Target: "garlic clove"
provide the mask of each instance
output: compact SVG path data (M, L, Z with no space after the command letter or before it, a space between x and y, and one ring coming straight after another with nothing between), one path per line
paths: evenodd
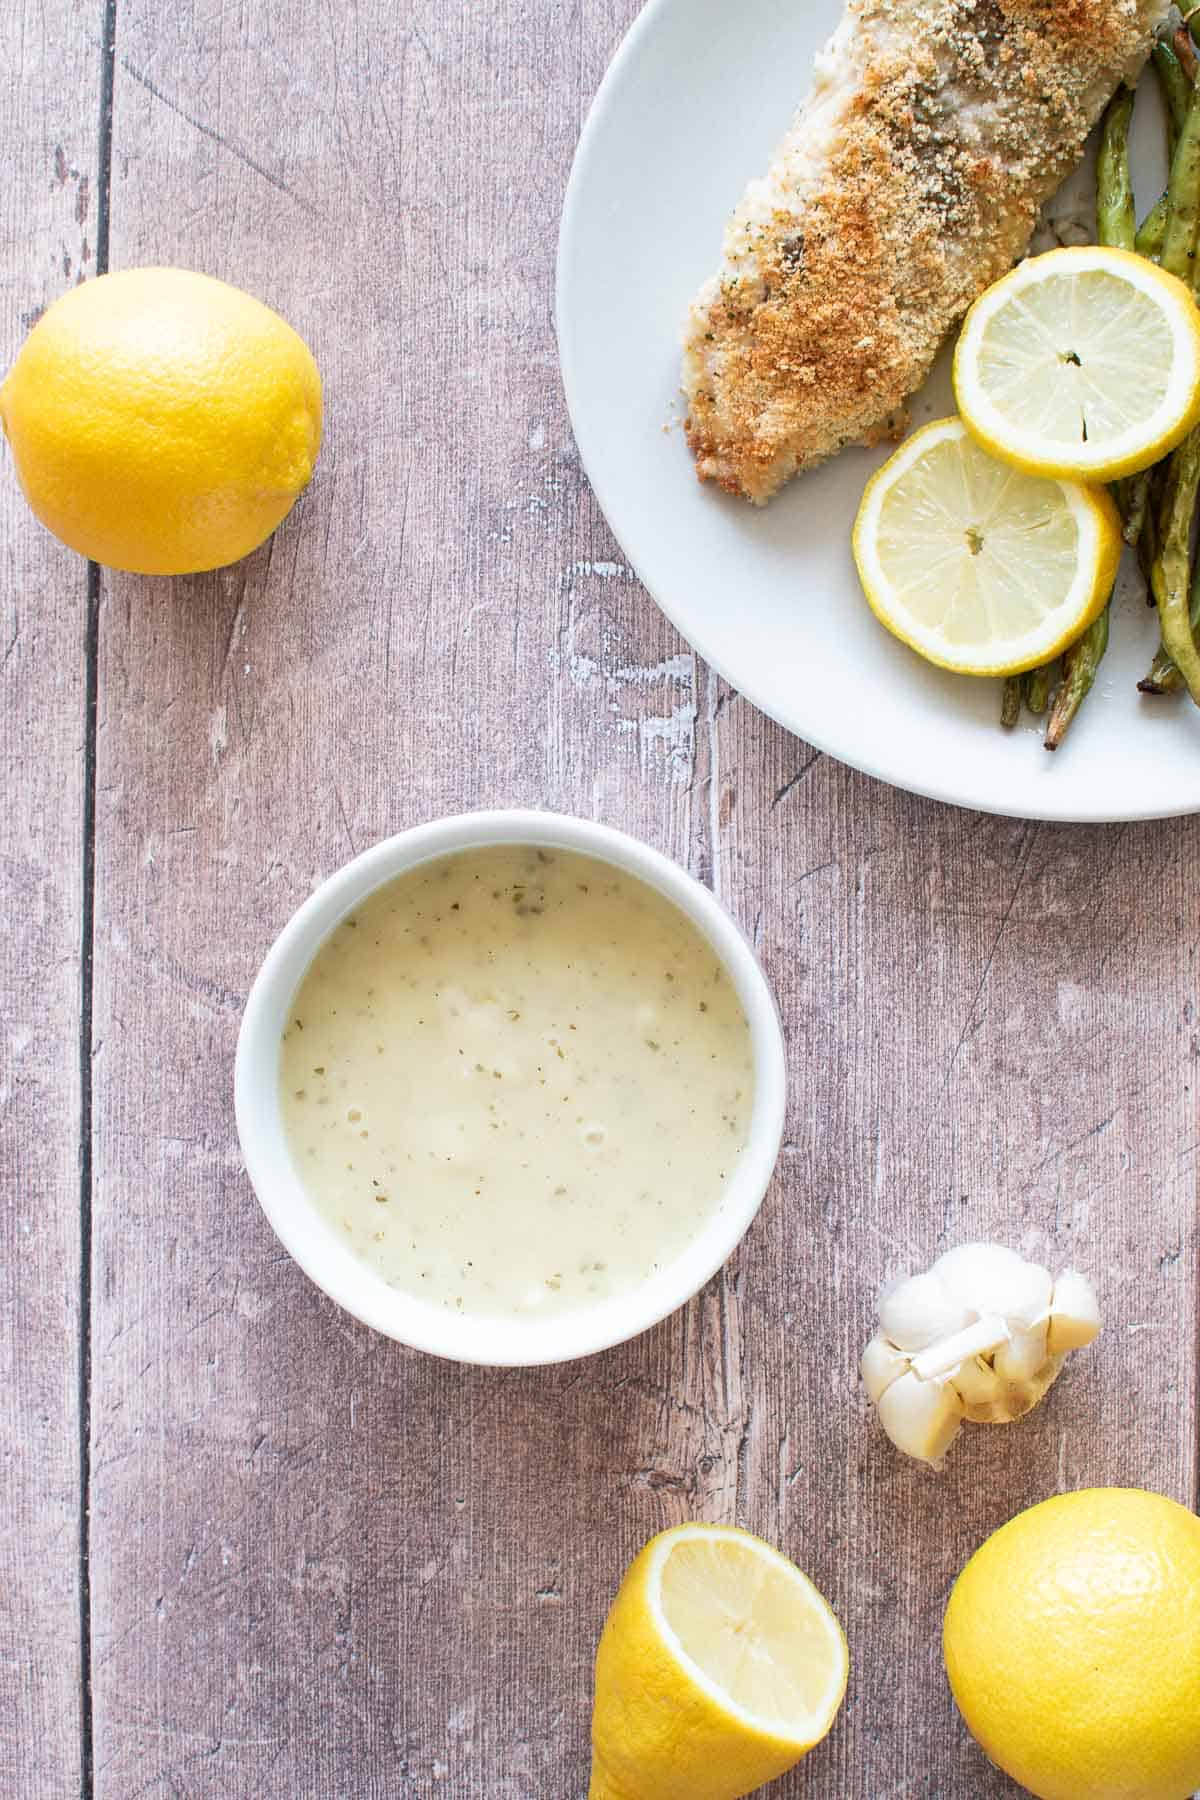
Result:
M1019 1276L1014 1276L1006 1301L1005 1311L1010 1323L1035 1328L1041 1324L1052 1299L1054 1284L1052 1276L1045 1266L1026 1262Z
M990 1423L1011 1423L1023 1417L1038 1405L1061 1371L1065 1360L1060 1357L1048 1357L1034 1376L1022 1381L1008 1381L1003 1384L1001 1402Z
M1049 1352L1057 1357L1084 1347L1093 1341L1102 1327L1102 1317L1094 1288L1085 1276L1074 1270L1066 1270L1057 1278L1049 1311L1047 1340Z
M1004 1389L1004 1384L991 1364L982 1357L970 1357L962 1362L951 1378L953 1384L965 1404L967 1418L979 1422L976 1413L981 1412L985 1420L990 1420L993 1408L1000 1402Z
M1005 1381L1021 1383L1031 1380L1037 1375L1047 1360L1047 1331L1044 1325L1027 1330L1014 1330L1008 1342L997 1350L993 1359L996 1373Z
M880 1421L891 1442L905 1454L934 1465L938 1465L961 1428L963 1417L963 1404L954 1388L941 1382L926 1382L909 1371L890 1384L877 1403Z
M976 1313L999 1313L1022 1324L1031 1324L1050 1302L1053 1284L1048 1270L1025 1261L1019 1253L1000 1245L975 1243L956 1247L938 1259L932 1270L963 1304Z
M879 1303L878 1314L881 1331L898 1347L910 1351L920 1351L937 1341L958 1331L970 1322L970 1315L958 1300L949 1292L932 1270L900 1281L885 1291Z
M871 1340L863 1354L860 1365L862 1378L871 1401L877 1404L890 1385L909 1369L909 1357L897 1349L879 1333Z
M940 1255L931 1266L931 1272L935 1272L943 1279L958 1286L965 1282L973 1282L977 1277L990 1278L998 1269L1024 1267L1024 1260L1019 1253L1003 1245L983 1242L972 1242L956 1246Z

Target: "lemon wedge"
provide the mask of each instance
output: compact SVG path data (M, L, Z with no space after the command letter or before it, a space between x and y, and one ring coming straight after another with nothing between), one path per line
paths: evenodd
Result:
M1051 660L1101 613L1113 586L1121 549L1120 520L1104 489L1027 474L995 459L978 445L958 418L932 422L909 438L868 484L853 531L853 551L867 599L883 626L932 663L958 672L989 676L1015 673Z
M597 1652L590 1800L737 1800L791 1767L828 1732L841 1703L849 1672L845 1637L830 1607L800 1570L764 1542L734 1527L685 1524L654 1537L629 1567L608 1617Z
M954 390L960 414L977 440L998 458L1030 473L1097 483L1110 481L1151 466L1177 445L1200 417L1200 313L1185 283L1129 251L1096 246L1058 249L1027 260L986 291L967 314L954 357Z

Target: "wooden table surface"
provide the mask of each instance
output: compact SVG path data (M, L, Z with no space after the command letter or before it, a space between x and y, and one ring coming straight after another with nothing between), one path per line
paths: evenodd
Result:
M832 1737L772 1793L819 1800L992 1800L1017 1791L989 1769L956 1720L940 1668L939 1623L950 1582L980 1538L1017 1509L1065 1487L1128 1482L1196 1501L1199 821L1084 830L977 816L906 796L830 762L764 719L687 650L625 567L579 469L558 380L551 303L558 208L585 109L637 0L338 0L253 7L230 0L18 0L0 13L5 175L0 191L0 317L5 361L51 299L107 267L176 262L231 279L280 309L310 341L327 381L327 434L315 481L271 543L238 567L172 583L91 570L34 524L5 457L0 477L4 810L0 850L4 1320L0 1401L6 1518L0 1544L0 1792L14 1797L577 1800L585 1793L591 1654L623 1565L652 1531L683 1518L741 1522L779 1544L810 1572L844 1619L854 1658L847 1704ZM711 884L754 937L780 1000L793 1070L785 1149L765 1207L739 1254L692 1305L633 1343L570 1367L489 1373L412 1353L358 1325L310 1286L272 1236L246 1183L234 1131L230 1071L243 997L268 943L315 882L372 840L438 814L503 802L569 809L636 832ZM980 1234L1095 1273L1110 1322L1038 1412L1017 1428L966 1433L941 1477L899 1459L875 1429L855 1374L882 1281Z

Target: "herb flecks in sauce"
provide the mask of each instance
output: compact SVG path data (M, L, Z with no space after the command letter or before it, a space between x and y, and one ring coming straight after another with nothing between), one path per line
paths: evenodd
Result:
M531 1317L566 1312L633 1289L678 1256L716 1209L748 1130L753 1088L750 1035L739 1003L712 950L691 923L651 888L609 865L570 853L502 846L463 853L421 866L371 896L319 952L301 987L281 1051L281 1102L293 1152L318 1209L359 1255L397 1288L454 1312Z

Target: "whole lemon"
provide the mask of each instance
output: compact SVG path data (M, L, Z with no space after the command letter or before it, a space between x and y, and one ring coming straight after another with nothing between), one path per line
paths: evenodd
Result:
M311 477L321 438L321 380L304 340L269 307L227 283L179 268L147 268L100 276L70 291L50 307L27 338L0 392L0 420L11 444L22 489L37 517L62 541L85 556L114 568L149 574L180 574L223 566L253 551L277 527Z
M944 1621L944 1658L954 1697L970 1730L993 1761L1040 1800L1186 1800L1200 1784L1200 1519L1170 1499L1137 1489L1093 1489L1057 1496L1018 1515L988 1538L964 1569L951 1594Z

